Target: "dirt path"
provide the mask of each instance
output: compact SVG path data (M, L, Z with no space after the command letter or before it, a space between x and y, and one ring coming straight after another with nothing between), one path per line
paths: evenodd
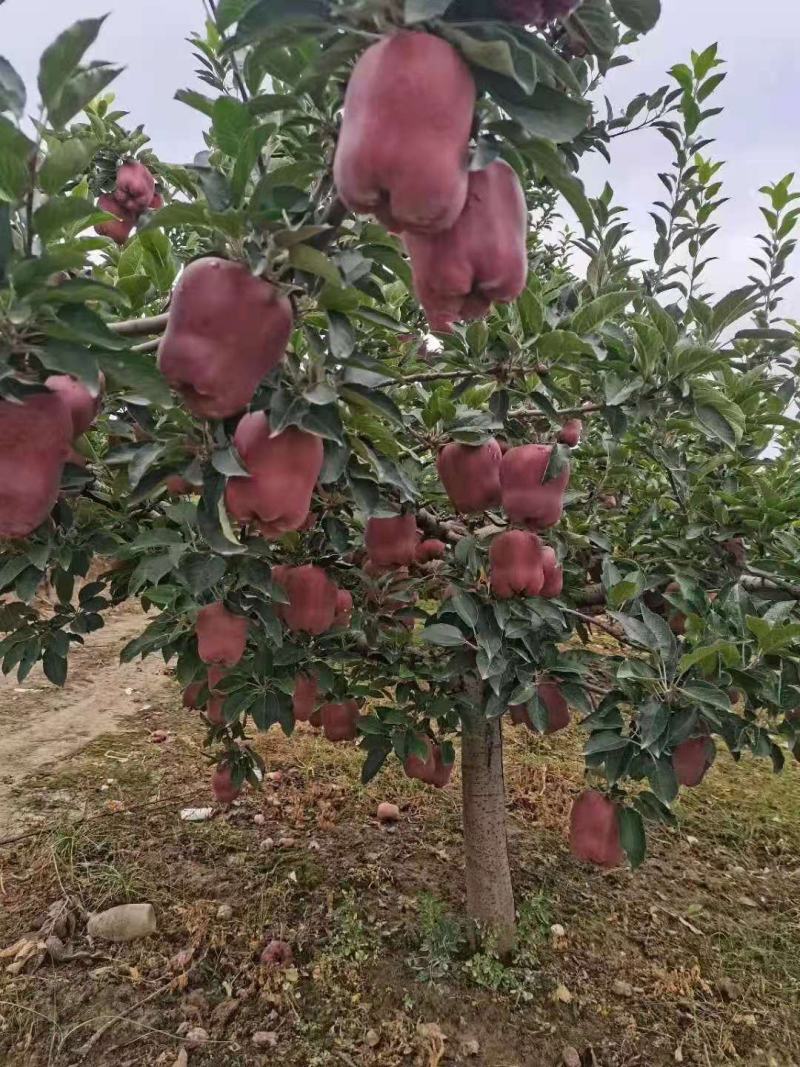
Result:
M14 788L30 774L69 755L101 735L113 732L144 705L153 705L175 690L159 658L125 664L119 662L119 649L144 628L144 618L137 608L125 607L108 616L107 626L89 637L85 646L77 646L71 655L69 677L63 690L52 687L38 668L20 686L14 675L0 677L0 837L19 828L22 813L14 798Z

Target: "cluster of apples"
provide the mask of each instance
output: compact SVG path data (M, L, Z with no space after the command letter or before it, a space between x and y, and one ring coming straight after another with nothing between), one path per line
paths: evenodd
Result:
M98 391L94 393L83 383L67 375L54 375L46 378L44 391L32 394L17 402L10 399L0 400L0 538L18 539L27 537L46 520L58 498L64 466L68 462L84 463L72 446L74 441L91 427L99 411L102 389L102 376Z
M124 245L141 215L146 211L156 210L163 206L163 199L156 189L154 176L144 164L135 160L127 160L117 171L115 189L110 193L104 193L98 199L98 208L114 216L113 220L98 224L95 229L98 234L108 237L120 246Z
M343 119L334 162L334 178L340 199L353 211L376 216L390 231L401 234L411 262L414 288L433 330L450 333L454 322L485 317L493 302L513 302L527 282L527 207L522 187L512 167L497 159L481 170L469 170L470 148L477 93L474 78L458 51L441 38L424 32L402 31L390 34L364 52L356 64L346 91Z
M553 597L560 595L563 585L563 573L553 549L544 545L536 532L553 526L560 520L563 510L563 497L571 474L567 463L555 477L544 480L552 457L553 445L531 444L506 449L492 438L481 446L450 443L440 451L437 462L440 478L456 511L462 514L479 514L489 508L502 507L510 520L524 528L508 530L494 537L490 549L490 581L493 594L503 600L519 595ZM572 447L579 443L582 426L579 420L569 420L559 433L559 441Z

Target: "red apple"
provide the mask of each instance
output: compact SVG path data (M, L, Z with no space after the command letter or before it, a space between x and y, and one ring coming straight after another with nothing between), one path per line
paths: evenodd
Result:
M438 454L437 467L441 481L456 511L462 514L479 514L488 509L499 506L501 498L500 478L501 448L497 441L493 438L479 446L451 443L444 446Z
M213 603L200 609L197 619L196 630L200 660L208 664L214 664L230 667L235 666L243 656L246 647L249 624L247 618L233 614L221 603Z
M518 595L531 596L540 596L544 584L543 553L542 545L538 536L528 531L510 530L496 536L493 540L490 549L490 582L493 595L501 599L507 599Z
M563 497L571 474L567 465L555 478L545 481L544 477L550 462L552 447L547 445L531 444L510 449L503 457L500 470L502 505L508 516L513 522L523 522L537 529L543 529L554 525L560 520L563 509Z
M624 861L624 854L621 845L618 818L618 807L610 798L595 790L586 790L574 802L570 818L570 846L572 854L578 859L608 868L620 866Z

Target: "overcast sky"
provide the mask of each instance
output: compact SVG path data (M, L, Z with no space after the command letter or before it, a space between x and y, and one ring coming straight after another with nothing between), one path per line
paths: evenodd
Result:
M758 187L800 167L800 4L795 0L766 0L758 7L750 0L662 0L665 11L657 28L632 52L635 62L611 73L605 88L613 103L623 104L640 91L650 91L665 81L666 68L716 40L730 76L714 97L727 111L708 125L718 142L708 151L727 162L722 174L731 201L720 214L723 232L712 247L719 259L708 276L719 291L744 282L751 266L747 258L758 250L752 239L762 222L758 209ZM131 112L133 124L144 123L157 153L167 161L187 162L203 147L201 136L202 116L172 99L175 89L193 84L193 62L186 36L203 25L202 0L58 0L6 0L0 3L0 50L18 69L33 92L39 53L57 33L77 18L111 13L91 56L123 63L127 69L114 85L120 106ZM655 174L669 165L670 146L657 134L647 131L615 140L611 166L598 157L587 160L582 173L590 193L598 193L607 179L614 186L619 202L628 206L636 232L634 250L641 255L651 248L652 224L648 216L649 204L664 192ZM800 318L800 285L794 285L784 313Z

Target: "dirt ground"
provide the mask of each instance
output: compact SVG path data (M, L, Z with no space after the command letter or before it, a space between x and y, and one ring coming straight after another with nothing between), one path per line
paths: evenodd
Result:
M270 771L264 786L206 822L181 821L181 808L212 804L204 732L195 713L186 713L160 659L120 668L115 654L141 623L135 614L122 614L75 659L67 691L59 695L37 680L0 689L4 780L0 786L7 835L30 825L33 836L0 845L0 1063L8 1067L87 1064L93 1067L260 1067L280 1062L287 1067L436 1067L453 1064L481 1067L659 1067L670 1064L788 1067L800 1064L800 775L796 764L776 778L765 763L721 758L704 784L680 803L680 828L650 833L649 857L639 871L594 872L571 859L564 840L569 806L581 783L580 731L573 729L548 740L509 730L507 748L510 842L520 921L520 953L506 969L488 951L470 957L459 918L463 906L458 773L451 788L438 793L406 779L395 764L366 788L358 783L360 756L351 745L330 745L303 726L291 741L275 731L257 741ZM133 900L153 902L158 933L125 946L88 941L85 913ZM55 923L63 950L46 956L42 933L20 950L19 941L63 901ZM260 952L273 938L288 942L295 959L282 969L260 963ZM384 798L400 805L401 821L388 831L373 816Z

